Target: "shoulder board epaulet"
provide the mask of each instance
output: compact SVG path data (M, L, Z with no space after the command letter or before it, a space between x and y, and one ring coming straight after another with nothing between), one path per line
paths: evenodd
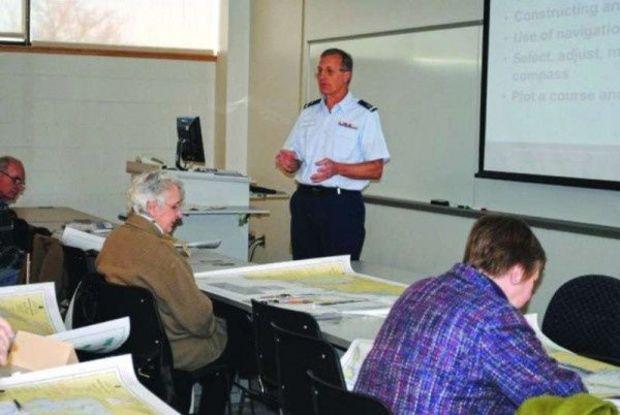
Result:
M367 109L371 112L373 112L377 110L377 107L363 100L359 100L358 103L360 105Z
M320 103L321 99L317 99L313 101L311 101L305 104L303 108L305 109L309 107L317 104Z

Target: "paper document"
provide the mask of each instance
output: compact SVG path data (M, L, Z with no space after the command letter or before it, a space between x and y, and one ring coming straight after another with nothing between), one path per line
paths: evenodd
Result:
M248 280L281 283L292 283L299 286L352 294L366 294L398 296L404 291L407 285L357 273L351 268L349 256L328 257L241 267L195 273L197 280L205 278L236 277L242 277Z
M195 274L198 286L205 291L248 304L253 299L312 314L317 318L333 318L337 315L341 318L348 313L386 315L397 298L405 289L407 285L357 273L351 268L349 256L329 257L232 268L220 270L201 272Z
M68 225L67 225L62 233L61 240L62 244L84 250L93 250L100 251L102 248L106 237L110 231L108 230L97 232L90 232L77 229Z
M554 342L545 335L542 331L539 325L538 320L538 313L529 313L524 315L526 320L535 333L537 338L540 340L543 346L547 353L551 355L552 353L559 352L566 352L573 353L559 345Z
M213 249L218 248L221 244L222 240L204 240L206 241L201 241L189 242L185 245L189 248L202 249Z
M571 370L579 374L585 386L591 394L604 399L608 399L618 406L620 397L620 367L609 364L582 356L572 352L556 344L543 333L538 324L538 315L534 313L532 314L526 314L525 318L533 329L536 335L549 355L558 361L561 366Z
M142 385L135 376L130 355L125 355L104 359L100 359L87 362L0 378L0 414L7 413L17 405L21 408L22 413L33 415L42 414L61 414L65 415L90 414L165 414L178 414L174 410Z
M372 348L374 341L367 339L354 339L344 355L341 358L341 365L346 385L348 390L353 390L363 363L366 357Z
M591 374L581 378L590 392L600 397L608 398L614 400L620 400L620 369L614 370L607 370Z
M174 244L175 247L180 253L188 258L191 258L193 253L203 249L215 249L219 247L221 243L221 240L208 240L202 241L188 242L180 240L176 240Z
M556 352L550 353L550 356L557 360L561 365L572 370L584 375L610 370L618 370L616 366L610 364L586 357L567 351L558 351Z
M21 330L40 335L47 335L66 330L64 326L57 303L55 290L53 282L0 287L0 316L7 320L11 325L15 332Z
M55 290L53 282L35 284L0 287L0 316L7 320L15 332L22 331L44 336L52 335L56 339L72 343L76 349L92 352L104 353L114 350L122 345L129 336L130 329L129 318L124 318L67 331L62 319L57 303Z
M326 273L331 274L341 274L354 272L350 265L350 256L333 256L335 257L316 258L304 260L290 261L232 268L228 269L202 272L194 274L196 278L215 278L225 276L243 276L247 275L257 277L271 275L276 277L292 275L307 276L321 275Z
M70 227L81 231L95 233L105 233L110 231L113 229L114 225L110 222L103 220L93 221L95 220L75 220L77 221L67 222L64 227Z
M542 331L538 323L538 313L531 313L524 316L531 327L534 331L537 337L541 342L545 351L562 365L583 375L584 374L617 369L615 366L579 355L560 346L547 337Z
M389 314L390 308L367 308L369 309L347 310L343 311L344 314L357 315L371 316L383 318L387 318L388 314Z
M72 344L76 349L92 353L108 353L120 347L128 339L130 332L130 321L128 316L120 319L111 320L106 322L61 332L51 335L55 339Z

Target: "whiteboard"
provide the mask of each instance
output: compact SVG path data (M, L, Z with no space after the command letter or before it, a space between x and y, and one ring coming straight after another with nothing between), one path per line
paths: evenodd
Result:
M438 198L446 199L454 203L474 205L474 176L477 166L480 102L480 75L482 26L470 26L435 30L383 34L360 38L311 42L309 46L308 74L314 73L321 51L331 47L338 47L351 54L354 62L351 90L356 97L377 106L391 157L381 180L370 185L364 194L422 201ZM308 101L319 96L314 77L308 75L307 94Z

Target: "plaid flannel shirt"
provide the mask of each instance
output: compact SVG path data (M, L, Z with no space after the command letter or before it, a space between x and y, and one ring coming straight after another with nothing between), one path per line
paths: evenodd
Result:
M520 312L509 303L505 295L493 281L473 268L463 264L457 264L443 276L426 279L412 284L396 302L381 329L370 352L363 365L355 389L378 398L391 408L394 414L477 414L513 414L519 405L528 398L544 394L567 396L585 390L579 376L573 372L560 368L556 361L547 356L540 343Z

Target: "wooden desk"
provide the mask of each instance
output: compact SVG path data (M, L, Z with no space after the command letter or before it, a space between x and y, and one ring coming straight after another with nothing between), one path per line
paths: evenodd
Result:
M48 229L53 233L62 230L65 223L73 221L82 221L86 220L101 221L104 219L67 207L16 207L12 208L19 218L23 219L33 226L44 227Z

